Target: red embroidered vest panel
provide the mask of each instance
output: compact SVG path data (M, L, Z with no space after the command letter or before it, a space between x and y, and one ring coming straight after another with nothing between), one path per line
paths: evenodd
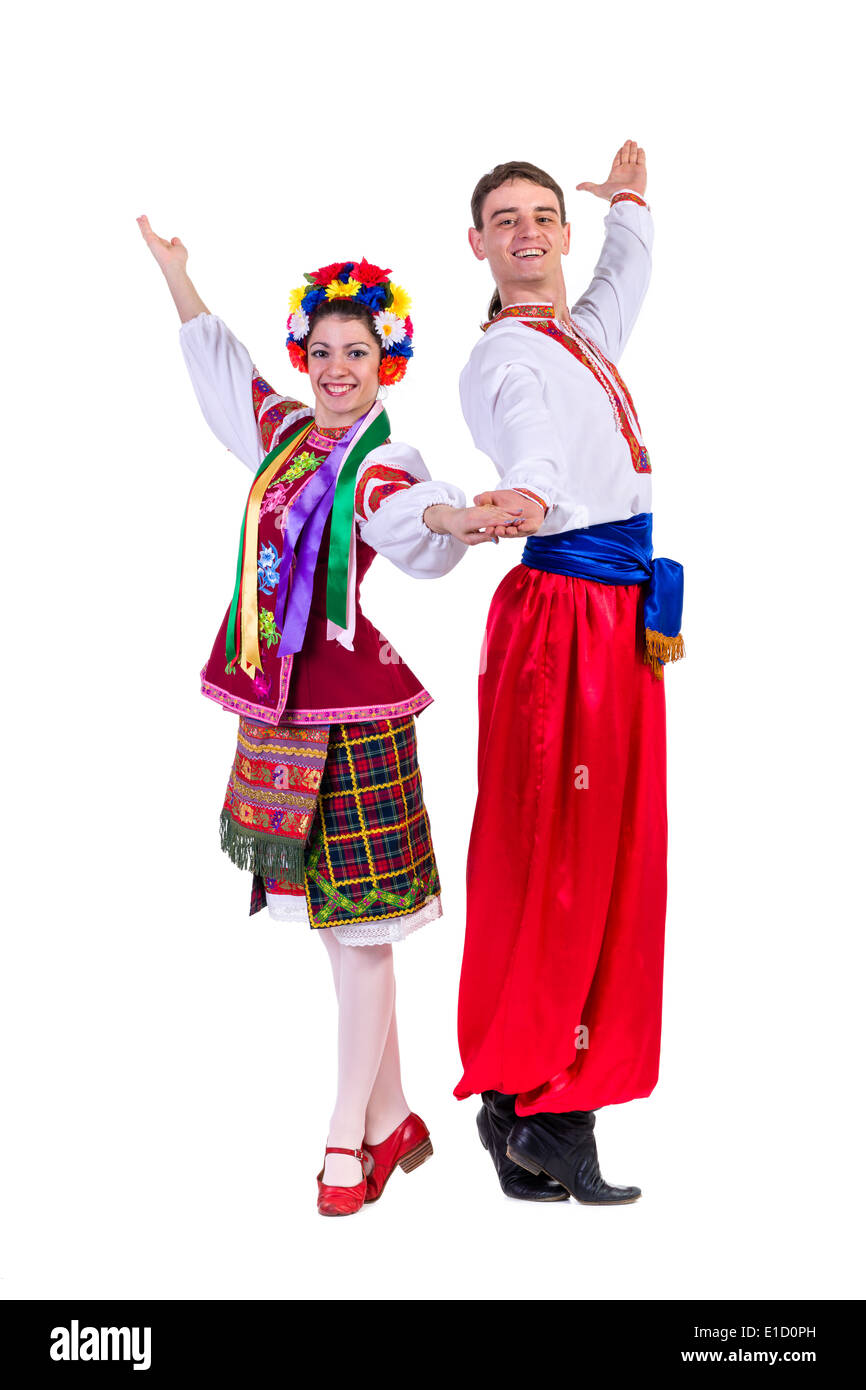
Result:
M327 574L331 519L326 522L316 566L310 611L302 649L292 657L277 656L280 637L274 614L282 554L283 515L335 443L316 434L313 441L301 442L265 492L259 516L257 593L259 646L262 669L250 677L239 664L226 672L226 638L230 608L226 612L207 662L201 673L202 692L228 710L270 723L328 723L340 720L364 721L417 712L431 702L431 696L360 609L359 589L376 553L356 535L356 623L352 652L327 637Z

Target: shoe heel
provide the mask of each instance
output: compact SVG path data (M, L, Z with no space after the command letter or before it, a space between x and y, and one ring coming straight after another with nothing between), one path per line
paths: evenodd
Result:
M518 1156L514 1154L509 1146L506 1150L507 1156L510 1161L516 1164L531 1174L537 1176L542 1173L543 1169L530 1160L522 1154Z
M399 1165L405 1173L409 1173L426 1161L433 1153L432 1141L428 1137L399 1160Z

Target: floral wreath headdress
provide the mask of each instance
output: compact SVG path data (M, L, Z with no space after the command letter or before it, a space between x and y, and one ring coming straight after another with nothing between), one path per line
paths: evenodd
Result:
M360 262L333 263L305 275L306 284L292 291L289 300L290 317L287 321L288 334L286 344L292 365L304 372L308 371L306 341L313 313L321 303L338 299L352 300L365 306L371 313L382 353L379 371L380 384L392 384L402 380L412 355L413 325L408 313L412 303L406 291L389 279L390 271L371 264L362 258Z

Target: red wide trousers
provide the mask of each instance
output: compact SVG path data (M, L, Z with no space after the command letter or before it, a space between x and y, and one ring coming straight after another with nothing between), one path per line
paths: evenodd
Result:
M466 935L459 996L458 1035L464 1074L454 1093L459 1098L490 1089L517 1096L517 1114L589 1110L649 1095L658 1079L662 1000L667 838L664 685L643 661L642 585L608 585L517 566L503 579L492 600L479 682L479 789L468 858Z

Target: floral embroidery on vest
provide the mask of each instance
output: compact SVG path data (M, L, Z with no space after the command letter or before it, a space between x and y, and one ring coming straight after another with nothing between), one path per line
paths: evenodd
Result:
M276 484L289 482L316 468L324 461L324 457L305 450L295 457L285 472L280 475L275 481Z
M262 543L258 563L258 588L268 595L276 590L279 579L279 571L280 557L275 546L271 543Z
M281 634L276 627L274 614L266 609L259 609L259 633L260 639L266 642L268 647L274 646L279 642Z

